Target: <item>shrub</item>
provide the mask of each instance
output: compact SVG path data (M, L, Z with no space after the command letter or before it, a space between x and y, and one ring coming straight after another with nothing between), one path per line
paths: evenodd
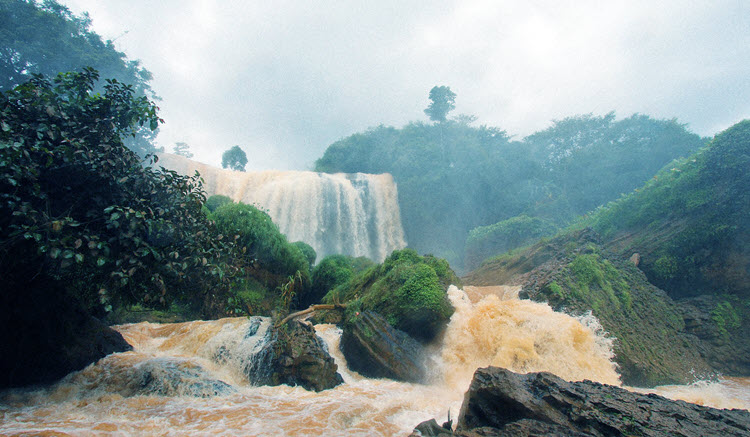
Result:
M317 258L317 254L313 247L306 243L302 241L292 242L292 245L298 248L303 254L308 261L310 271L311 272Z
M212 195L205 201L205 206L210 212L214 212L218 208L223 205L228 203L232 203L232 200L228 196L220 195Z
M154 130L160 122L155 106L144 97L135 98L131 87L109 79L102 95L92 91L99 74L90 68L80 73L63 73L51 81L40 76L0 96L0 274L6 288L17 292L3 297L10 300L32 288L48 289L62 287L92 310L110 310L114 304L140 303L165 307L174 299L186 300L206 310L220 301L225 285L224 280L232 268L224 262L234 245L218 240L214 229L201 212L205 196L198 176L187 177L162 169L154 169L155 158L144 161L123 145L123 137L132 135L144 124Z
M299 247L289 243L267 213L253 206L240 203L227 203L215 210L211 217L220 232L231 239L240 247L243 254L249 264L269 273L265 279L271 288L277 287L282 294L291 293L295 299L287 299L291 302L305 299L304 295L308 293L310 285L309 260Z

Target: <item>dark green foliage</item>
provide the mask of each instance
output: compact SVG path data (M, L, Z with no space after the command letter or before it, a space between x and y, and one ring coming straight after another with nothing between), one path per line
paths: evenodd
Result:
M530 206L528 177L533 177L540 168L535 165L519 143L510 142L504 131L486 127L476 128L450 121L436 125L413 123L401 129L382 126L370 130L363 134L356 134L331 145L316 163L316 171L339 172L391 173L397 182L402 221L409 244L421 253L433 253L448 260L453 265L462 265L463 247L469 230L478 226L496 222L501 218L517 215Z
M108 80L103 96L92 92L98 74L89 68L81 73L65 73L52 81L39 77L0 96L0 274L8 290L15 290L20 294L7 294L6 298L20 298L28 287L46 287L53 282L94 310L116 304L140 303L165 306L172 300L185 300L203 310L205 314L217 314L224 286L221 279L233 270L224 263L233 248L220 241L200 210L205 199L198 176L186 177L170 171L153 169L151 160L143 162L123 145L122 136L131 135L141 124L155 129L160 122L154 105L144 97L136 98L132 87Z
M526 215L520 215L489 226L478 227L470 231L466 244L466 269L473 269L479 266L483 260L493 255L503 253L511 249L531 244L540 238L553 235L558 231L558 227L550 221L536 217L530 217Z
M62 72L79 71L85 67L94 67L106 78L112 78L131 86L136 97L156 98L149 84L152 74L140 65L140 61L127 59L124 53L117 51L111 41L104 42L99 35L90 30L91 21L87 14L77 18L64 6L54 0L37 1L33 0L0 0L0 91L6 91L30 79L33 74L42 74L48 77L53 77ZM126 145L141 155L154 151L153 132L149 129L136 128L139 135L126 141ZM97 81L94 90L104 92L105 81Z
M391 173L398 185L402 221L409 244L421 253L434 253L449 260L453 267L463 268L466 239L472 229L501 222L522 214L547 220L558 226L566 225L574 218L641 185L672 159L693 152L703 145L702 140L674 120L656 120L640 114L618 121L610 114L603 117L581 116L555 122L552 127L525 138L522 142L513 141L500 129L484 126L476 128L450 120L435 125L412 123L400 129L382 126L343 139L331 145L316 163L316 171L341 172Z
M312 246L302 241L299 241L291 243L300 250L308 261L309 265L309 268L311 272L317 258L317 254Z
M455 109L455 102L456 94L452 92L448 86L435 86L430 90L429 97L431 103L424 111L432 121L441 122L445 122L446 120L447 113L454 109Z
M248 161L246 154L239 146L236 145L226 151L222 155L222 167L237 171L245 171L245 167Z
M703 141L675 120L658 120L639 114L616 122L614 112L602 117L589 115L570 117L553 123L552 127L529 136L523 140L540 160L545 170L545 177L551 184L548 192L553 196L534 206L533 215L540 215L555 219L562 217L572 218L585 213L640 186L665 165L674 159L694 152L703 145Z
M748 196L750 181L750 121L743 121L720 134L703 150L689 158L676 161L667 166L644 186L627 196L600 209L586 222L608 239L617 239L616 248L626 256L637 251L642 256L641 267L652 282L677 298L702 294L729 294L750 296L750 250L746 240L750 234L750 200Z
M332 290L325 296L324 301L330 303L348 303L353 302L363 311L374 311L385 317L392 326L423 342L431 341L443 329L453 312L453 308L446 295L447 284L456 283L457 279L445 261L430 256L420 257L412 248L394 252L380 265L372 267Z
M250 276L258 278L270 288L275 288L278 295L282 295L284 301L282 307L287 307L300 299L305 300L310 287L309 261L300 248L288 242L286 238L272 221L269 215L253 206L240 203L226 203L214 211L209 217L215 222L217 229L232 240L240 247L244 257L250 266ZM239 290L247 287L243 284L239 284Z
M355 258L344 255L329 255L322 260L315 268L312 273L312 286L308 300L305 304L309 305L320 302L323 297L330 291L338 286L347 282L355 275L375 265L374 262L364 257Z
M214 212L218 208L227 203L232 203L232 200L228 196L220 195L213 195L207 198L205 203L205 207L210 211L208 212Z

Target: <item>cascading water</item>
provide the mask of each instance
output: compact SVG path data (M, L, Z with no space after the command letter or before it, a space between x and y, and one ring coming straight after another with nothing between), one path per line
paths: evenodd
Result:
M317 393L294 387L257 387L250 384L254 372L262 371L262 352L269 320L261 318L241 318L162 325L143 323L116 327L136 350L109 356L47 389L6 391L0 395L0 435L231 435L380 436L407 435L417 423L430 418L447 419L449 408L455 419L475 368L490 365L505 366L517 372L549 371L569 380L590 379L605 383L618 383L618 377L611 359L611 344L590 316L578 319L554 311L546 304L517 300L517 289L505 288L460 290L452 286L448 293L456 309L441 345L435 347L432 359L436 371L430 386L363 377L346 369L346 363L338 348L341 330L333 325L317 325L318 334L326 343L346 382L336 388ZM715 397L721 397L721 407L750 408L749 380L735 378L731 394L720 396L720 383L706 384ZM660 394L697 400L701 385L665 388ZM710 397L702 399L712 406ZM187 389L171 391L175 386Z
M198 171L204 180L204 187L209 195L217 194L226 195L234 201L257 205L268 212L273 220L290 241L303 241L309 244L316 250L319 260L327 255L340 253L355 256L364 256L380 262L394 250L404 248L406 244L399 211L397 189L391 174L329 174L304 171L276 171L242 172L215 168L177 155L162 154L158 164L182 174L191 175Z

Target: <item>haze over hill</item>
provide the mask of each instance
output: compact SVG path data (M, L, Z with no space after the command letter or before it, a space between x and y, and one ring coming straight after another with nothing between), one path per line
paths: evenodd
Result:
M745 54L750 43L750 2L727 0L709 2L659 1L496 2L487 0L415 2L391 1L365 2L301 1L274 3L120 0L65 0L75 13L90 12L93 29L131 57L140 59L154 75L152 86L163 99L159 104L164 121L157 143L169 149L177 141L188 142L199 161L218 166L222 152L238 143L252 157L247 169L309 169L331 142L380 123L399 127L413 120L423 120L428 91L434 84L449 84L458 96L456 112L478 115L479 123L502 128L516 139L548 127L551 120L591 112L601 116L614 109L622 117L638 112L657 118L676 118L701 136L710 136L750 115L750 58Z

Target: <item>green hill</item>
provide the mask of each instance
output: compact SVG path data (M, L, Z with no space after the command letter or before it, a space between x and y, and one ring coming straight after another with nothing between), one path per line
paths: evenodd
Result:
M731 375L746 375L750 373L750 258L750 198L750 121L745 120L717 135L710 144L689 158L675 161L634 192L598 209L578 224L552 239L487 260L477 269L464 278L464 282L473 285L516 283L523 285L521 296L549 303L556 308L576 315L591 311L609 334L616 338L615 351L625 383L649 385L671 382L688 382L695 377L705 377L716 371Z
M481 226L488 226L524 214L549 221L556 226L566 225L574 218L641 185L661 168L676 157L688 155L703 145L703 140L673 120L657 120L637 114L618 122L612 113L599 117L588 115L567 118L553 123L551 127L515 142L504 130L486 126L474 127L456 120L433 124L411 123L400 129L382 126L343 139L331 145L316 163L316 172L342 172L391 173L398 184L400 209L408 244L421 253L431 253L446 259L460 271L464 265L465 244L471 230ZM479 232L505 244L522 239L498 237L496 233ZM483 250L493 251L493 242L473 241Z

